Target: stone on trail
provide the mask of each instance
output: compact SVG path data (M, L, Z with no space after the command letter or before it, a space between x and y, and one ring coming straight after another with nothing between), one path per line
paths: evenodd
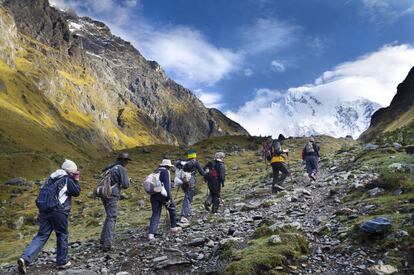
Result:
M365 273L368 275L386 275L393 274L399 271L398 270L398 269L390 265L375 265L368 268L367 269Z
M130 273L125 271L121 271L121 272L116 273L116 275L132 275Z
M98 273L94 271L90 270L82 269L76 269L78 270L72 269L68 269L70 270L61 271L56 274L61 275L98 275Z
M19 230L24 224L24 217L22 216L20 217L14 222L13 221L12 228L13 229Z
M22 178L14 178L7 180L5 183L5 185L14 185L19 186L26 185L27 183L26 179Z
M392 226L392 221L389 219L381 217L379 217L363 222L360 226L361 230L365 231L363 232L374 234L374 233L381 234L385 233L391 230Z
M155 264L156 263L168 260L168 257L166 256L159 256L161 257L157 257L152 260Z
M389 165L388 168L391 171L396 172L400 172L404 171L404 166L400 163L393 163Z
M375 187L377 188L370 189L368 192L369 196L372 197L376 197L380 195L384 194L385 190L383 188Z
M204 238L197 238L192 240L187 244L190 246L199 246L203 245L206 241L206 239Z

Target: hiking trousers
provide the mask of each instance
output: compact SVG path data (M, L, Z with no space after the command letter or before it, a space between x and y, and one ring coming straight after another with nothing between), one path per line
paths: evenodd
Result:
M271 164L272 168L273 176L272 187L272 191L276 190L275 189L275 185L282 185L287 176L288 176L289 172L285 163L283 162L275 162Z
M176 210L174 202L172 200L168 206L166 205L167 201L167 198L163 196L159 193L156 194L152 195L151 195L150 199L152 208L152 215L150 220L149 233L152 234L157 234L159 221L160 221L161 214L163 207L167 207L167 211L169 212L169 216L170 228L175 228L176 226Z
M221 188L221 184L217 181L210 181L208 182L208 186L210 193L211 198L212 196L212 212L215 213L217 212L220 204L220 198Z
M305 159L306 165L306 169L309 176L313 173L315 173L316 174L318 170L318 157L316 156L306 156Z
M112 241L114 237L118 208L118 198L116 197L112 197L114 198L104 199L103 197L102 202L105 210L106 216L103 226L100 238L100 242L103 247L107 247L110 248L112 244Z
M188 218L191 214L191 206L193 199L194 194L195 196L195 187L196 181L194 175L190 180L190 185L188 189L186 190L183 189L184 193L183 203L182 206L181 213L181 217Z
M48 213L40 213L39 220L40 226L37 234L26 248L21 257L28 263L32 263L36 256L41 251L51 235L52 231L55 231L56 237L57 238L56 261L57 266L66 264L69 260L68 255L68 213L61 211L53 211Z

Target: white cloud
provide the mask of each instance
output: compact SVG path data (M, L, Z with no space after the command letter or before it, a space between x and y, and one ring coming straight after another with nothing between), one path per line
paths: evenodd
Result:
M243 34L245 42L244 51L248 54L254 54L262 52L279 50L288 46L297 40L297 35L301 28L301 27L279 20L275 18L261 18L256 21L254 25L245 29Z
M172 72L174 78L180 83L190 87L195 87L200 84L212 85L227 76L231 73L239 69L242 57L237 53L225 48L219 48L210 43L203 35L200 31L188 27L180 26L175 26L161 30L155 30L152 26L145 32L137 32L137 41L138 47L147 58L153 59L160 63L166 70Z
M274 61L271 61L270 66L272 70L272 71L277 72L284 72L285 70L285 65L280 62L276 60L272 60Z
M198 89L194 91L198 97L204 104L207 108L214 108L218 109L224 106L225 105L222 101L222 95L217 93L210 92L206 92L200 89Z
M250 68L245 68L243 71L244 75L248 77L252 76L254 73L252 69Z
M197 29L186 26L169 25L157 26L153 25L141 18L137 18L135 7L139 7L140 2L136 0L124 0L119 2L114 0L104 0L100 1L88 0L52 0L53 4L66 9L70 7L81 14L91 16L108 24L113 33L133 43L146 58L157 61L176 81L185 86L191 88L199 87L199 85L212 85L240 68L242 58L242 54L225 48L217 47L207 40L205 36Z
M374 52L361 57L356 60L340 64L329 71L324 72L314 83L291 88L284 92L267 89L260 89L252 100L247 102L235 112L226 112L230 118L240 123L252 134L261 135L271 134L276 135L281 131L298 131L297 127L304 127L312 123L321 129L329 129L332 125L336 127L333 118L334 114L325 112L332 112L331 108L340 102L348 102L363 99L367 99L385 106L389 104L396 91L397 85L402 82L413 65L414 55L414 48L407 45L388 45ZM320 107L316 102L314 108L322 108L326 109L316 121L309 121L308 117L312 116L313 107L308 110L293 110L286 107L290 105L286 93L300 100L301 96L306 94L308 99L313 97L324 103L326 107Z
M382 24L392 23L393 22L400 17L409 14L414 13L414 4L412 0L362 0L365 12L364 16L367 14L371 22Z

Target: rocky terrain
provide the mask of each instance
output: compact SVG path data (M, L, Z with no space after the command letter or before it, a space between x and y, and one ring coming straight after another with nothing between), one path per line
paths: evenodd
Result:
M363 144L350 140L319 137L323 156L318 180L311 183L303 173L303 164L297 159L304 139L289 139L286 144L291 150L292 177L285 181L286 190L272 196L269 191L270 175L263 162L260 150L260 139L248 138L244 139L236 138L215 139L200 143L196 146L201 153L200 159L205 159L215 150L225 150L229 156L227 160L228 174L223 194L224 203L219 214L213 215L206 212L201 206L207 190L200 180L194 205L195 209L190 225L184 228L183 232L175 235L169 234L163 218L160 227L160 234L153 243L146 240L148 217L148 203L146 198L138 199L130 191L121 204L121 212L139 211L138 215L141 219L139 225L133 225L132 214L121 214L114 250L109 253L101 253L97 244L95 230L88 226L88 234L82 238L71 237L71 254L74 267L70 270L58 274L128 274L194 274L371 274L412 274L414 266L414 214L414 157L404 151L409 147L396 144ZM54 255L53 242L49 245L30 269L32 274L57 274L53 267ZM382 234L372 235L362 232L359 226L362 222L379 216L391 218L392 228ZM4 274L12 273L14 266L3 264ZM83 228L76 226L71 231L76 237ZM178 205L181 201L181 192L174 193ZM171 148L161 148L165 153L174 154ZM142 204L143 208L130 208L134 204ZM380 273L379 269L386 269L390 273ZM79 209L75 209L71 215L79 214Z
M128 42L113 35L108 27L102 23L86 17L78 17L75 13L61 11L49 6L48 0L0 0L0 163L10 173L0 177L2 179L19 176L10 172L19 169L8 160L17 158L20 162L33 161L34 165L50 167L56 163L53 159L60 159L66 153L84 160L99 157L111 150L150 144L160 144L188 145L209 137L227 135L248 135L247 131L216 109L209 109L189 90L170 79L156 62L147 60ZM21 170L21 176L34 176L33 172ZM41 152L36 160L31 157L36 152ZM22 138L30 133L31 139Z

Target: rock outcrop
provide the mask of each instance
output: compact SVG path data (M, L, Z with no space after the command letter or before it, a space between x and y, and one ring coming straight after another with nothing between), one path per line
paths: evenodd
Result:
M0 8L0 42L1 53L0 58L2 73L0 77L0 88L2 96L1 113L7 113L9 124L15 124L23 120L28 123L24 128L42 127L48 131L56 131L62 143L75 144L81 148L87 144L97 148L117 149L146 144L163 143L188 145L210 136L231 135L248 135L247 131L216 110L209 109L189 90L176 83L167 76L157 62L147 60L128 42L111 34L110 30L105 24L86 17L79 17L73 12L64 12L51 7L47 0L2 0ZM7 139L19 147L19 141L11 129L2 123L1 130L8 134L1 139ZM43 139L47 143L47 139L41 135L33 138ZM17 120L10 122L13 117Z
M359 138L366 141L373 139L379 134L396 130L402 127L414 128L414 66L408 74L406 78L402 83L398 85L396 94L388 107L382 108L373 114L370 126Z

